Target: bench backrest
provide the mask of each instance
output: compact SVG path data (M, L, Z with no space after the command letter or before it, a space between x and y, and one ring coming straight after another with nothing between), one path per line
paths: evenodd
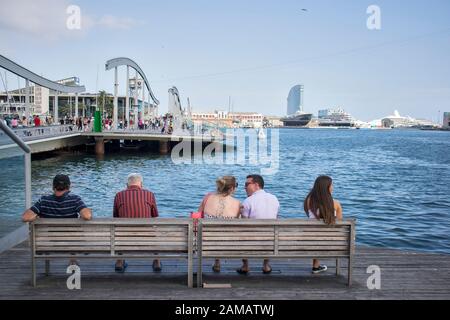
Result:
M46 252L63 253L93 253L114 255L120 253L127 253L162 252L182 252L187 253L192 246L192 219L96 219L92 221L82 221L78 219L39 219L31 224L31 232L32 248L37 254Z
M280 219L273 220L202 220L199 226L198 237L198 248L201 252L202 257L250 257L254 256L302 257L349 257L354 251L354 243L355 237L354 232L355 224L354 220L348 220L329 226L320 221L301 219Z

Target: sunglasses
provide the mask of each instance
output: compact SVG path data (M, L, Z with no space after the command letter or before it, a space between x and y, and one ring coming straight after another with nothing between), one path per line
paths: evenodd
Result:
M254 182L246 182L245 185L245 187L248 187L250 185L256 183Z

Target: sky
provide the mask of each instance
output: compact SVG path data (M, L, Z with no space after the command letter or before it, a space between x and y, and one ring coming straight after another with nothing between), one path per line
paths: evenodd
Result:
M37 73L54 80L77 75L90 93L99 90L114 91L114 71L105 71L105 61L118 57L127 57L135 61L145 72L154 93L161 103L160 111L167 111L168 89L173 86L178 87L184 108L189 97L194 111L228 110L230 96L234 111L254 112L282 116L286 114L286 100L291 87L302 83L305 88L304 102L305 110L316 114L319 109L341 107L358 119L367 121L384 117L398 110L400 114L441 122L442 113L450 110L450 0L307 0L303 1L235 0L220 1L194 0L153 1L135 0L122 1L54 0L0 0L0 54ZM81 29L69 30L66 22L70 17L66 10L71 5L79 6L81 13ZM380 7L380 30L368 30L367 21L371 15L366 12L371 4ZM125 66L119 69L119 93L125 94ZM10 86L23 85L24 81L9 73L8 78Z

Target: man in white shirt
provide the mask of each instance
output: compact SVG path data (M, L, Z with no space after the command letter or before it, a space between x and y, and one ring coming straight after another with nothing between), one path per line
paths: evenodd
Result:
M256 219L277 219L280 206L277 197L264 191L264 181L261 175L249 175L246 180L245 187L248 198L243 203L241 209L241 214L243 218ZM241 274L247 274L249 271L248 259L243 259L243 266L236 271ZM268 275L273 270L269 264L269 259L264 259L263 273Z

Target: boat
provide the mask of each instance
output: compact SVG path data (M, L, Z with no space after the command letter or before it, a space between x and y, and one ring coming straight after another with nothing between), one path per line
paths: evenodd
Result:
M266 134L265 134L263 129L261 129L263 128L259 129L258 134L258 138L262 140L266 139Z
M300 111L295 114L281 119L281 120L286 127L304 127L308 125L311 122L313 114Z
M351 128L355 127L355 119L351 115L347 113L341 108L335 109L319 110L319 127L332 127L342 129Z

